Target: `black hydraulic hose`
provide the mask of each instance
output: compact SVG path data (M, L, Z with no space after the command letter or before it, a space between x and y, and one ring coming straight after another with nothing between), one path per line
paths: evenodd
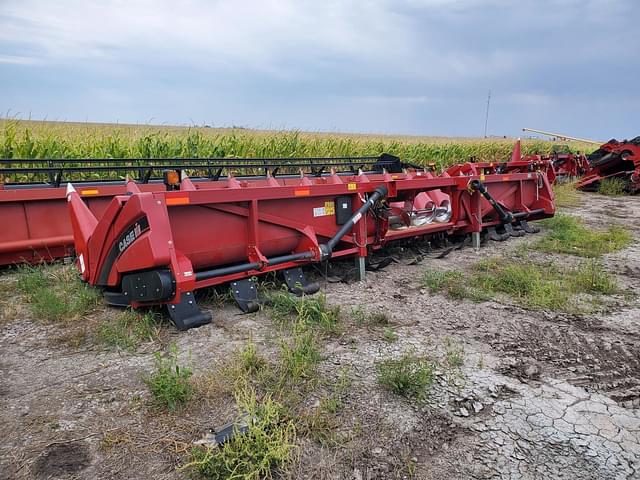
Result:
M272 266L288 262L312 258L315 255L310 251L276 257L268 259L267 264L270 266Z
M480 180L475 179L475 180L470 181L469 185L471 189L480 192L485 199L490 203L497 213L501 223L506 224L513 222L515 216L510 212L505 211L503 207L499 204L494 199Z
M256 270L260 268L260 264L256 262L248 263L216 269L199 272L196 272L196 281L200 281L222 276L238 273L246 272L252 270Z
M380 186L371 194L369 198L350 218L330 240L325 244L320 245L321 257L323 259L329 258L333 249L344 235L350 230L375 203L379 198L384 196L389 192L385 186ZM196 281L200 281L222 276L261 269L261 265L255 262L226 267L211 270L196 272ZM314 255L312 251L303 252L274 257L267 260L267 266L273 266L293 261L312 259Z
M198 272L196 274L196 281L200 281L222 276L256 270L260 270L260 264L256 262L251 263L246 263L228 267ZM273 266L288 262L313 258L313 252L308 251L306 252L296 253L267 259L267 266Z
M515 219L526 218L532 215L536 215L544 213L546 211L543 209L535 209L537 210L533 210L526 212L521 212L513 213L512 216Z
M347 234L351 229L368 211L380 198L386 196L388 192L387 188L383 184L375 189L368 199L349 219L327 243L320 245L321 256L323 260L329 258L330 258L332 252L343 236Z

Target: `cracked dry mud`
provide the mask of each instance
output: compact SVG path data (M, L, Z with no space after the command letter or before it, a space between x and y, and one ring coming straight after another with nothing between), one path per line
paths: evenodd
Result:
M604 314L580 315L528 310L495 302L455 301L424 290L419 283L424 268L465 268L480 258L513 249L524 249L536 236L485 245L478 254L469 248L417 265L394 264L379 272L370 272L362 284L327 283L323 286L330 304L341 305L347 326L343 334L324 342L323 375L336 378L346 367L352 382L334 430L345 439L339 447L324 446L303 438L298 460L288 478L552 479L640 479L640 309L638 299L613 296ZM101 478L170 479L187 477L175 469L183 455L177 445L197 439L206 429L231 420L234 410L231 400L201 401L174 415L156 415L147 410L148 393L140 378L153 365L152 346L137 354L119 353L88 346L74 349L50 342L60 330L27 319L3 325L0 334L0 435L0 478ZM230 305L215 311L215 324L184 333L169 332L186 361L190 358L197 373L205 371L251 338L265 352L272 351L277 341L273 326L265 314L241 315ZM423 404L396 396L377 386L375 362L408 351L425 354L441 362L432 391ZM640 197L609 198L594 194L581 194L582 206L569 210L593 227L622 221L639 239L640 228L627 219L640 218ZM603 261L628 291L640 291L640 247L635 243L626 250L605 256ZM388 311L399 340L389 344L382 339L381 328L356 327L347 315L354 305L371 312ZM464 366L458 371L443 367L447 341L464 347ZM557 256L558 265L576 263L573 257Z

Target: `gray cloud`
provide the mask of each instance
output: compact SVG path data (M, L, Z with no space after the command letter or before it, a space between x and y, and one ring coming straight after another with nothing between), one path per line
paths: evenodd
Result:
M412 0L359 2L355 1L235 0L152 1L4 0L0 7L0 87L6 93L0 107L40 117L103 121L189 122L329 130L448 135L481 135L487 90L493 90L490 131L495 134L517 135L522 125L555 128L568 133L599 138L634 136L634 110L640 102L636 81L640 68L636 59L640 36L635 25L640 9L634 0L593 1L555 0L540 1Z

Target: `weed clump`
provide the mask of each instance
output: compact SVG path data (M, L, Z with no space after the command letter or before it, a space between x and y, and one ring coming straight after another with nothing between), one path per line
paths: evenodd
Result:
M602 264L593 259L589 262L587 262L575 269L574 284L574 288L577 292L581 290L588 293L613 294L619 290L616 281L605 270Z
M441 291L450 297L458 299L465 298L475 301L481 301L490 299L497 300L506 297L527 308L557 310L571 312L580 312L581 308L576 301L577 295L610 295L618 292L617 282L605 269L601 263L594 259L572 268L559 269L549 263L541 264L528 259L488 258L480 261L473 265L471 275L466 275L461 272L456 277L456 283L441 282L434 285L432 292ZM428 282L439 274L430 270L424 275ZM592 298L592 304L597 304L596 300Z
M275 470L284 468L294 459L296 432L294 422L287 418L284 406L267 396L260 402L253 391L242 391L236 397L236 402L247 418L247 431L243 433L237 432L227 441L216 448L204 448L198 447L191 450L189 462L181 468L186 469L212 480L232 479L255 480L271 478Z
M389 343L391 343L396 342L398 339L398 335L396 331L391 328L387 327L383 330L382 339Z
M358 306L351 309L350 315L358 326L366 326L370 328L385 327L391 324L391 318L387 312L378 310L370 313L365 310L362 306Z
M601 180L598 186L598 193L608 196L619 196L624 195L627 183L623 178L610 177L612 178L605 178Z
M286 291L283 290L272 293L269 297L269 308L271 316L276 322L283 324L291 321L293 314L298 322L302 322L307 326L319 329L326 333L332 334L337 332L340 318L340 306L331 306L327 304L325 295L321 294L313 297L305 296L301 298L297 298Z
M426 359L410 352L397 359L387 359L377 364L378 382L386 389L394 393L407 397L415 397L420 398L427 394L429 388L432 384L434 379L434 365Z
M445 337L445 358L448 365L453 368L461 368L464 364L465 352L463 346L454 342L449 337Z
M96 340L100 343L129 351L135 351L142 343L154 341L158 336L161 330L163 322L161 315L156 312L149 311L143 314L141 314L131 309L127 309L117 315L115 319L101 323L96 333Z
M192 372L189 367L179 365L177 347L172 345L168 354L164 357L159 351L155 355L155 371L150 375L144 379L144 381L152 393L154 404L159 407L174 411L180 406L185 404L190 400L194 393L194 389L190 382Z
M69 266L51 266L43 265L38 267L28 266L20 267L16 285L18 289L25 297L34 316L39 320L54 322L68 322L80 317L95 309L101 303L98 291L80 281L73 268Z
M559 214L551 218L543 220L542 224L550 230L547 235L534 244L535 248L549 253L563 253L592 258L623 249L631 243L632 237L628 231L618 226L611 226L604 230L594 230L586 227L578 218L567 215Z
M312 331L304 329L297 329L289 342L282 340L280 347L280 352L282 367L281 376L285 379L299 380L300 379L308 379L314 377L317 366L321 359L321 355L317 345L316 336Z
M543 266L525 261L515 262L493 258L481 261L474 265L474 274L470 282L492 299L498 294L505 294L524 306L534 309L564 309L569 305L570 296L566 289L562 287L562 279L556 275L551 266Z
M563 183L555 183L553 186L553 190L555 198L555 204L559 207L575 207L579 206L581 202L579 194L576 188L576 182L565 182Z
M489 298L483 291L468 283L463 272L455 270L448 270L444 271L429 268L424 272L422 281L423 285L433 293L441 291L445 291L449 297L457 300L468 299L475 301L483 301Z

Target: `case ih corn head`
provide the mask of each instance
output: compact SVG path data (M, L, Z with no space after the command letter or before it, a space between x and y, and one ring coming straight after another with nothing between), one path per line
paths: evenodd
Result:
M197 309L194 290L228 283L240 308L246 312L259 308L255 276L281 270L289 290L297 294L317 292L318 285L306 282L302 265L347 256L355 257L360 275L364 275L365 258L394 240L440 235L471 236L478 245L481 231L498 241L538 231L527 222L554 215L553 197L544 162L468 163L452 167L438 175L385 154L379 157L342 159L164 160L112 160L52 161L45 166L32 160L3 169L21 182L6 183L0 191L0 212L15 228L3 230L0 246L2 263L69 255L73 236L78 268L84 281L102 289L107 303L137 307L163 304L179 330L207 324L211 317ZM94 174L126 176L127 180L90 180Z

